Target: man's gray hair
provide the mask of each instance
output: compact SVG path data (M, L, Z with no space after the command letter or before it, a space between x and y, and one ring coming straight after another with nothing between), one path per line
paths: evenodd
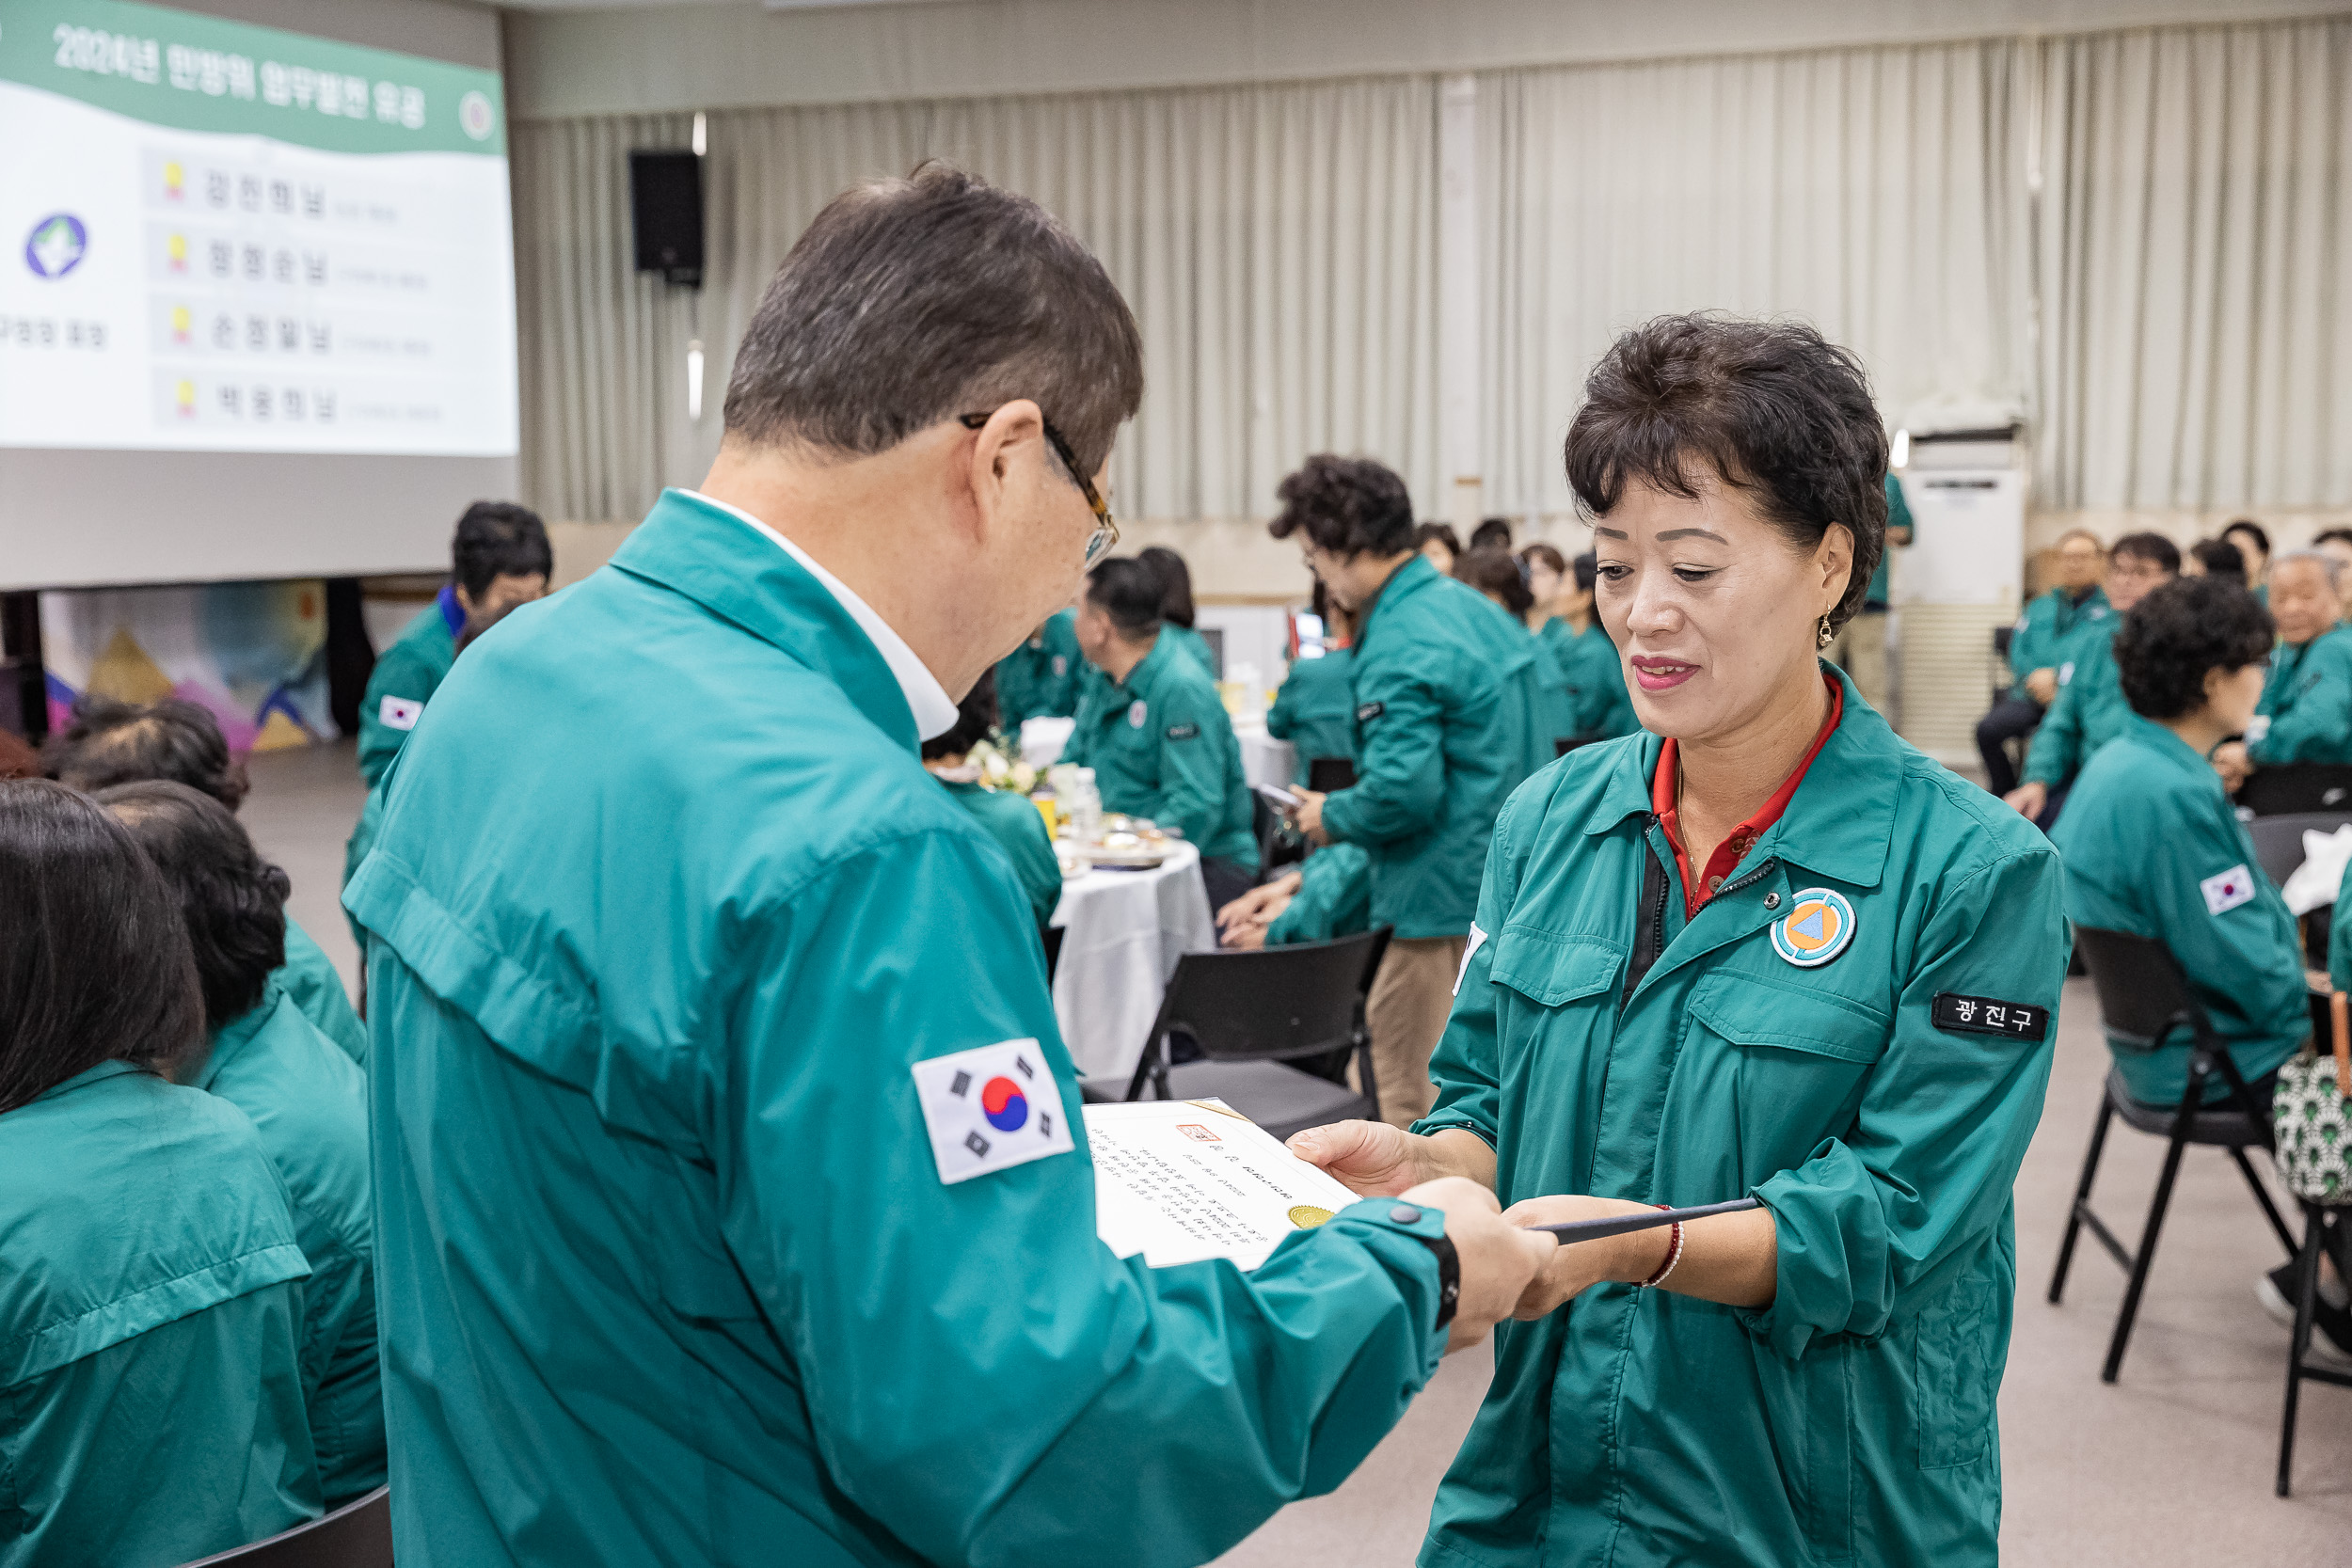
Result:
M759 446L790 441L858 455L880 452L941 420L1030 398L1068 441L1088 478L1104 462L1118 426L1136 411L1143 389L1140 336L1132 313L1100 263L1067 229L1034 201L933 161L906 178L856 185L826 205L790 250L766 291L739 348L724 404L726 433Z
M2309 562L2316 565L2324 572L2331 592L2341 592L2340 581L2344 564L2336 556L2313 549L2298 549L2272 557L2270 567L2273 580L2280 568L2296 562Z

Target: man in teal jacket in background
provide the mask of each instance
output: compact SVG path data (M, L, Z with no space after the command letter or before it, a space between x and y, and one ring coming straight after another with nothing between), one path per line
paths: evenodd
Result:
M2032 734L2086 652L2111 636L2113 612L2100 582L2106 556L2099 539L2087 530L2074 529L2059 536L2056 550L2056 582L2030 603L2012 630L2006 658L2014 679L2009 692L1978 722L1977 742L1993 793L2007 796L2020 782L2007 743Z
M1312 839L1364 847L1370 863L1372 922L1395 928L1366 1006L1382 1116L1398 1126L1410 1125L1434 1101L1428 1058L1445 1026L1493 824L1510 792L1554 755L1533 641L1523 626L1470 586L1441 575L1416 549L1410 499L1399 476L1372 460L1313 456L1279 488L1283 509L1269 528L1277 539L1300 534L1308 565L1356 619L1357 783L1329 796L1308 792L1294 820Z
M394 1542L403 1568L485 1563L1191 1564L1216 1557L1290 1499L1334 1487L1393 1423L1450 1338L1471 1339L1516 1304L1549 1242L1502 1225L1489 1197L1447 1181L1345 1209L1245 1275L1223 1259L1152 1270L1096 1237L1094 1173L1025 902L1001 852L919 766L918 741L953 724L961 692L1075 591L1082 564L1117 538L1098 491L1114 432L1141 398L1140 334L1098 262L1035 204L932 163L907 179L857 187L817 215L768 288L735 358L721 453L700 493L669 491L603 571L495 627L453 673L391 773L380 834L345 897L370 936L371 1099Z
M1074 631L1075 610L1066 606L1050 616L994 669L1002 727L1016 738L1025 721L1038 717L1069 717L1074 714L1083 664Z
M2027 749L2024 783L2002 797L2007 803L2048 832L2059 816L2073 782L2094 753L2120 733L2130 715L2111 655L2111 641L2123 617L2148 592L2178 577L2180 553L2169 540L2149 531L2120 538L2109 551L2106 592L2110 613L2097 624L2106 630L2077 646L2070 673L2062 670L2058 693Z

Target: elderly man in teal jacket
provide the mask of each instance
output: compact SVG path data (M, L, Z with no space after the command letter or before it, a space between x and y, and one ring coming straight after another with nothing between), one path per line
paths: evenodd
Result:
M1470 1338L1512 1307L1546 1250L1461 1183L1351 1206L1245 1275L1222 1259L1155 1270L1097 1239L1094 1173L1026 903L1002 853L918 764L918 739L955 721L954 699L1076 589L1083 562L1116 538L1098 489L1114 431L1140 400L1139 334L1099 263L1036 205L935 163L904 179L857 188L820 213L783 262L737 352L721 452L700 493L669 491L603 571L493 628L451 674L392 772L379 835L345 898L370 935L371 1086L394 1539L402 1568L483 1563L1187 1564L1213 1559L1291 1498L1333 1487L1391 1426L1451 1338Z
M1416 550L1410 501L1401 479L1377 462L1315 456L1279 486L1284 508L1269 528L1277 539L1301 534L1306 561L1359 627L1353 663L1358 780L1349 789L1327 795L1307 792L1295 821L1311 839L1362 846L1370 862L1372 922L1395 928L1366 1006L1382 1114L1398 1127L1411 1124L1436 1097L1427 1063L1445 1023L1478 895L1480 874L1494 822L1509 794L1555 754L1534 641L1523 626L1470 586L1441 575Z

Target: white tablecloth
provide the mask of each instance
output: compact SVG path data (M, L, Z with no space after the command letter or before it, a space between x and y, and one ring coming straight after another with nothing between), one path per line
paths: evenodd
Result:
M1234 727L1243 760L1246 779L1251 786L1269 785L1291 788L1296 776L1296 751L1291 742L1271 736L1266 731L1262 719L1235 719Z
M1143 871L1098 870L1066 883L1051 923L1066 930L1052 991L1060 1030L1081 1076L1131 1074L1155 1018L1167 985L1183 953L1216 948L1214 922L1200 875L1198 847L1180 842L1161 867Z

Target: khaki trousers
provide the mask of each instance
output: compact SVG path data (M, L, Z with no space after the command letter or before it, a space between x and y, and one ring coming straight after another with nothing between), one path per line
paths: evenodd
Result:
M1367 999L1367 1019L1381 1118L1399 1128L1408 1127L1430 1110L1437 1093L1428 1072L1431 1055L1448 1022L1467 936L1391 940Z
M1892 727L1895 723L1887 646L1888 616L1885 611L1863 611L1847 624L1826 652L1829 660L1845 671L1862 696Z

